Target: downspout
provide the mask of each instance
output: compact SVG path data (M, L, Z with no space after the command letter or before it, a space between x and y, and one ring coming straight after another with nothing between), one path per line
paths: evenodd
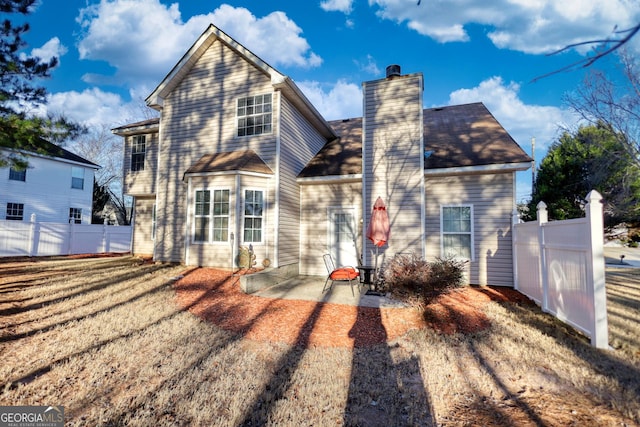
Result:
M241 215L241 207L242 199L241 182L240 175L236 173L235 178L235 185L236 189L235 194L235 224L234 228L235 232L235 236L231 235L232 243L232 250L231 259L232 271L234 267L234 262L233 262L235 254L239 254L239 243L241 239L242 234Z
M424 171L425 164L424 147L425 149L424 132L424 113L423 104L424 90L419 91L421 111L420 109L419 143L421 148L420 155L420 166L421 186L420 190L421 206L421 244L422 258L426 260L426 194L425 196L426 188L426 180ZM424 89L424 80L421 82Z
M370 218L368 217L371 208L368 204L366 195L367 181L366 177L368 172L366 168L366 146L365 139L367 134L366 123L367 123L366 116L366 94L365 90L366 82L362 83L363 88L362 93L363 93L362 106L363 115L362 128L362 156L361 160L362 164L362 175L361 188L362 210L363 226L362 241L362 265L371 265L368 254L367 247L366 229L367 229Z
M191 225L190 217L191 219L190 210L190 196L192 189L192 179L193 178L189 177L187 183L186 206L186 210L185 231L184 235L185 243L185 265L190 265L190 256L189 231L191 228L190 223Z
M282 100L281 102L282 93L280 90L279 92L277 108L278 113L277 118L278 125L276 128L276 143L275 166L274 211L274 237L273 242L274 246L273 255L273 267L278 268L280 263L279 256L279 235L278 228L280 217L280 173L281 151L281 137L282 115Z

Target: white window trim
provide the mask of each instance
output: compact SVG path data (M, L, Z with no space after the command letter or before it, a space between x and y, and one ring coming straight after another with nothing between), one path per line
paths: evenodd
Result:
M85 168L80 167L76 166L72 166L71 173L71 189L83 191L85 189L86 173ZM74 179L82 179L82 186L80 187L74 187L73 182ZM74 176L74 171L80 171L82 174L82 178Z
M274 127L274 102L275 94L272 92L268 92L264 93L258 93L254 95L239 96L235 100L235 138L242 138L259 137L265 135L273 135ZM241 116L238 115L238 102L240 99L253 98L270 94L271 98L271 128L269 132L262 132L261 134L243 135L242 136L238 135L238 126L239 118L243 117L247 117L247 115ZM265 114L264 112L259 115Z
M456 234L465 235L470 234L470 249L471 259L456 256L455 259L466 260L471 262L475 261L475 227L474 204L448 204L446 205L440 205L440 256L444 258L448 255L444 253L444 234ZM470 232L444 232L444 208L470 208Z
M241 235L241 241L243 245L265 245L266 221L267 199L267 193L265 188L257 187L243 187L241 190L241 210L240 208L241 215L241 219L239 228ZM262 213L261 240L258 242L247 242L244 240L245 232L244 224L245 218L245 208L246 198L245 200L246 191L258 191L262 192Z
M192 198L189 209L190 213L191 229L189 241L195 245L228 245L231 238L231 226L232 218L231 214L233 205L232 204L232 190L228 187L205 187L201 188L196 188L192 190ZM227 226L227 241L213 241L213 225L214 221L213 208L215 195L215 191L229 191L229 210ZM196 200L196 193L199 191L210 191L211 197L210 202L210 208L208 217L210 218L209 225L209 239L201 241L195 240L196 222L195 206Z

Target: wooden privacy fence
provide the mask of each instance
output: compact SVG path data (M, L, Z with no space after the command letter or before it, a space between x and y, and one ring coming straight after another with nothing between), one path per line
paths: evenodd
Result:
M130 251L132 233L130 226L118 226L53 223L36 221L35 215L32 215L30 222L0 220L0 257L13 256L44 256L105 253L110 252L122 253Z
M551 313L564 322L583 332L590 337L592 345L598 348L608 348L608 334L605 279L605 268L603 248L604 241L602 196L595 190L587 194L586 214L585 218L548 222L547 206L542 202L538 203L537 221L524 223L520 223L516 212L514 215L513 233L514 279L516 289L532 299L541 306L543 311Z

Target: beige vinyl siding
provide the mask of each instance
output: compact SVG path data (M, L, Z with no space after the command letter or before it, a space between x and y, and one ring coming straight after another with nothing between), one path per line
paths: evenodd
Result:
M347 208L355 208L357 233L357 256L360 256L362 249L361 245L363 232L362 215L360 208L362 204L362 185L359 181L355 183L325 184L301 184L302 205L301 214L301 251L300 274L307 275L326 275L326 269L323 262L322 256L329 252L329 241L328 237L329 231L329 222L328 213L330 208L340 207Z
M511 234L511 217L513 206L513 173L499 174L473 175L438 177L426 177L426 230L427 258L431 260L441 255L440 206L445 205L472 205L474 218L474 246L475 260L468 265L469 280L470 284L505 286L513 286Z
M300 252L300 189L296 177L313 156L322 148L326 140L299 112L286 98L281 97L281 130L279 179L280 177L279 210L279 221L277 228L279 234L278 243L278 267L299 262Z
M134 200L134 220L132 250L134 254L147 255L153 255L154 245L154 241L152 238L152 216L153 206L155 202L155 198L145 197L136 197Z
M236 98L273 92L270 80L264 73L248 63L220 41L216 40L196 63L189 73L165 100L161 119L162 123L157 191L158 197L158 236L156 258L163 261L183 261L186 211L186 181L182 181L184 172L204 154L233 151L240 149L253 149L275 171L275 138L278 120L276 108L273 114L273 130L271 134L248 137L236 137ZM278 98L274 92L272 104L277 106Z
M131 162L132 144L134 136L125 136L123 167L124 178L123 189L124 193L130 195L149 195L155 193L155 179L157 171L158 141L158 132L145 133L145 150L146 148L144 170L134 171L131 170Z
M364 142L363 149L364 163L365 225L369 222L372 207L378 197L382 197L387 207L392 231L392 237L385 252L388 257L395 253L411 251L421 255L423 251L422 235L423 199L423 130L422 93L423 81L421 73L364 83ZM365 263L369 262L369 254L373 246L367 243L368 248L365 252Z

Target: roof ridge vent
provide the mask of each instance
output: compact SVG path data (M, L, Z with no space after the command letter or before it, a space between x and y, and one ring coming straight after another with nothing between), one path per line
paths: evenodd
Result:
M393 64L386 67L386 77L389 78L400 76L401 76L401 69L400 65L394 64Z

